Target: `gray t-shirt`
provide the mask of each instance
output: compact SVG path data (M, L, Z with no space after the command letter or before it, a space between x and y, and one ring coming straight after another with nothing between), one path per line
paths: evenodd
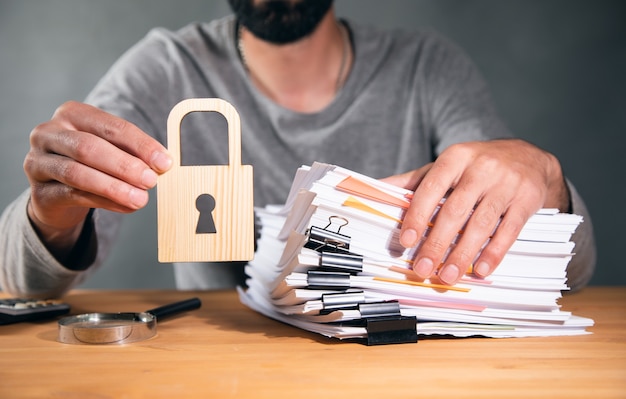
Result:
M235 18L228 17L208 23L192 24L174 32L156 28L120 58L87 98L87 102L130 121L162 142L166 143L166 119L172 107L185 98L218 97L232 103L240 114L242 126L242 163L254 166L255 207L285 202L296 168L317 161L334 164L377 178L412 170L430 162L447 147L458 142L510 137L510 133L496 115L485 83L471 62L460 49L432 32L385 31L344 21L350 30L355 57L348 79L331 104L317 113L298 113L277 105L258 91L248 78L237 51ZM98 257L86 271L71 271L56 262L39 242L25 215L28 191L7 208L0 221L1 241L0 285L7 291L58 295L83 279L100 265L111 249L122 215L97 209L94 216ZM184 118L181 130L182 164L228 164L226 122L212 113L195 113ZM573 212L584 215L586 221L576 234L577 254L569 269L569 284L575 288L585 284L591 276L595 263L595 248L589 215L572 185ZM179 288L216 288L237 284L237 278L232 265L183 264L174 266Z

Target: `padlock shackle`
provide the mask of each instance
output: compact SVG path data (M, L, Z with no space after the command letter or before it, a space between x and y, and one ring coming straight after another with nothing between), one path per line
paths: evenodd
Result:
M178 166L182 165L181 159L182 155L181 150L181 136L180 132L181 128L182 120L186 115L192 112L217 112L221 114L226 118L228 129L229 165L236 166L241 165L241 124L239 115L236 109L228 102L222 99L216 98L192 98L183 100L174 106L169 114L167 122L167 147L173 159L173 164Z

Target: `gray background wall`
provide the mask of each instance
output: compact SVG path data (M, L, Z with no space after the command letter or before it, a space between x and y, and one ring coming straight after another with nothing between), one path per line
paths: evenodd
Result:
M565 171L586 199L594 220L599 250L598 269L592 284L626 284L626 267L621 247L626 241L626 194L623 157L626 149L626 2L619 0L428 0L410 1L336 0L338 15L384 27L413 28L428 27L436 29L462 46L478 65L492 88L496 104L507 123L518 135L556 154L561 159ZM0 201L1 210L27 186L21 165L28 146L28 133L37 124L49 118L58 105L69 99L81 100L121 53L138 40L153 26L163 26L174 29L191 21L212 19L230 13L226 1L176 0L97 1L93 0L0 0ZM148 207L130 216L124 226L117 249L105 266L83 286L102 288L162 288L175 287L171 267L156 261L156 209L154 198Z

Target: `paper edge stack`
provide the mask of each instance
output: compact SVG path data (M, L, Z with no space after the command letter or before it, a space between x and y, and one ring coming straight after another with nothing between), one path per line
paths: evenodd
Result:
M255 209L260 231L255 258L246 266L247 288L238 288L240 299L245 305L266 316L308 331L344 340L359 340L370 345L413 342L424 336L482 337L505 338L511 337L585 335L594 320L576 316L561 309L558 303L562 291L569 289L566 283L566 267L574 254L571 236L583 218L577 215L562 214L555 210L541 210L526 225L494 274L486 279L473 278L471 271L454 287L442 286L435 281L419 281L412 275L410 262L418 248L406 249L400 247L397 238L404 205L412 193L335 165L316 163L298 169L285 205L275 205ZM358 186L347 186L346 181L356 182Z

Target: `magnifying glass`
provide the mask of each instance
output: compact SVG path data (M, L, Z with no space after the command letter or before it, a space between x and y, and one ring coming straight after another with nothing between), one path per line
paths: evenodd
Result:
M201 306L201 301L197 297L138 313L90 313L65 317L58 321L58 342L72 344L124 344L149 339L157 334L157 320L183 312L196 309Z

